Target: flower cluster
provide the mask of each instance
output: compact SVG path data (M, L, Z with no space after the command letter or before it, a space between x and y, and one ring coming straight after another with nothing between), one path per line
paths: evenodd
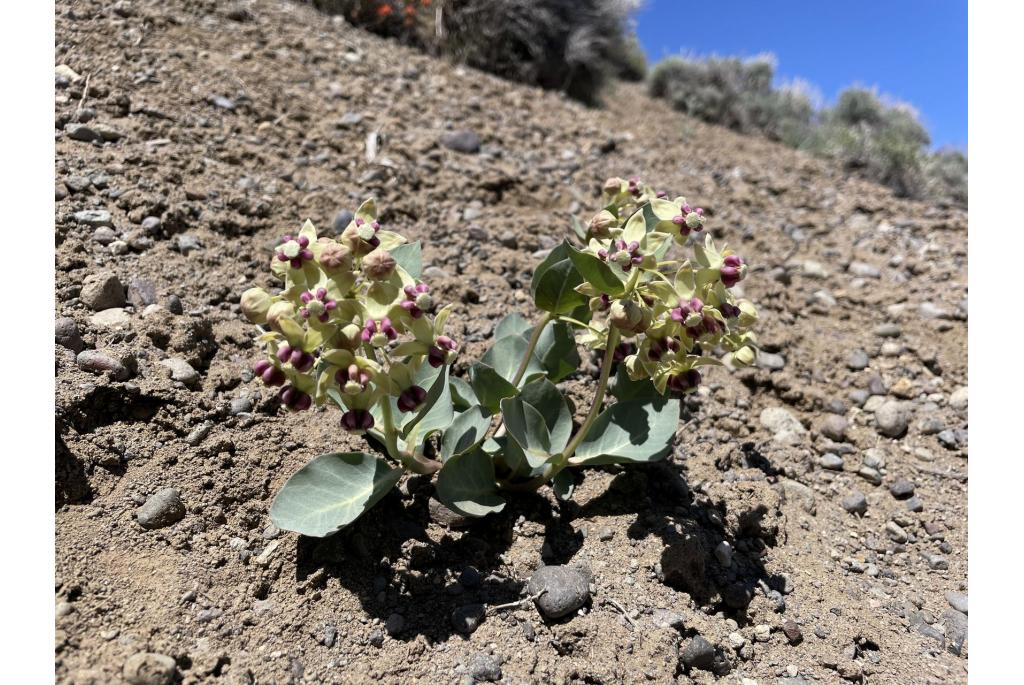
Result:
M588 224L582 254L595 256L602 264L593 271L581 270L585 281L575 289L590 298L590 310L595 314L579 341L591 349L604 349L614 329L617 359L622 359L632 379L650 378L660 392L684 393L696 389L702 380L699 367L724 363L722 357L735 367L752 364L756 355L756 338L750 330L758 316L752 303L735 295L734 287L747 276L747 263L725 246L719 248L703 230L707 219L702 208L691 206L682 196L671 200L635 179L626 180L615 178L606 182L603 189L606 206ZM667 257L672 244L693 246L693 258L679 261Z
M418 259L418 245L408 245L402 235L382 229L373 200L365 202L337 240L319 236L309 220L296 235L285 235L275 250L270 269L282 282L281 290L273 295L258 287L247 290L241 297L241 309L248 319L262 328L258 340L267 352L252 369L267 386L277 387L281 405L296 412L331 401L342 409L341 427L359 435L375 428L374 410L385 398L401 412L416 412L426 402L427 392L413 381L423 364L439 367L452 361L459 346L444 330L448 308L435 313L429 287L412 274L419 267L404 267L400 256L414 246Z

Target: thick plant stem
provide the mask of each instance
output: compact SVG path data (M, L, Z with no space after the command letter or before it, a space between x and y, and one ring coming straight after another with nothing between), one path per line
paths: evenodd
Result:
M539 341L540 336L547 325L554 317L551 313L546 313L539 323L535 326L532 334L529 340L527 349L523 359L511 382L512 385L517 387L525 374L534 351Z
M380 399L384 428L385 444L388 454L393 458L400 462L405 469L414 473L428 475L440 470L441 464L434 460L401 451L398 447L397 438L397 430L394 424L393 415L389 396Z
M554 475L568 464L575 451L586 437L601 411L603 401L608 385L615 352L620 338L620 333L617 328L611 327L609 333L606 347L594 400L589 412L580 428L567 445L564 451L554 459Z
M608 385L615 352L619 342L620 336L619 330L613 327L609 332L607 345L602 363L598 385L593 404L580 428L561 453L552 457L550 461L546 464L542 473L529 480L516 483L500 482L501 488L510 491L535 491L547 483L556 475L567 466L575 451L588 434L601 410L604 398Z

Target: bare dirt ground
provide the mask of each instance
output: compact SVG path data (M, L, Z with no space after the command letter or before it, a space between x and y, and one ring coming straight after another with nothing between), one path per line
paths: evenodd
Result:
M904 201L794 151L685 119L634 87L619 86L603 111L440 62L283 0L248 2L58 2L55 63L60 66L55 93L56 291L56 678L59 683L160 683L167 672L180 683L708 683L965 683L967 606L967 214L963 209ZM753 267L743 286L762 312L760 368L710 373L709 387L687 399L673 458L648 468L587 470L572 504L558 504L549 493L514 498L503 513L465 526L430 501L431 483L410 479L349 530L322 542L276 531L267 517L272 496L291 474L319 452L362 447L339 429L336 411L286 415L247 369L257 354L236 298L249 285L273 286L265 268L273 241L308 217L329 233L337 214L372 194L384 209L383 221L425 244L426 278L441 300L454 301L454 333L466 343L456 373L485 348L496 321L513 310L532 317L528 286L537 255L567 236L570 216L590 217L605 177L635 174L707 208L712 234L737 246ZM585 564L594 578L590 603L576 615L547 624L533 606L489 611L468 635L451 618L518 599L539 564ZM167 486L178 489L185 511L173 525L147 530L136 519L140 504ZM451 131L473 131L483 144L476 152L457 152L440 143ZM580 407L591 369L585 366L568 385Z

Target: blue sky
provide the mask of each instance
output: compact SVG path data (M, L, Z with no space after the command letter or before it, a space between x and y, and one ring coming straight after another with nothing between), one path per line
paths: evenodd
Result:
M856 2L793 0L763 1L748 0L649 0L636 15L638 35L651 64L670 54L689 51L701 54L752 56L762 52L774 52L778 62L776 79L802 78L816 86L829 104L835 101L837 94L852 83L878 87L879 91L914 105L931 134L934 147L948 145L967 150L967 0L863 0Z

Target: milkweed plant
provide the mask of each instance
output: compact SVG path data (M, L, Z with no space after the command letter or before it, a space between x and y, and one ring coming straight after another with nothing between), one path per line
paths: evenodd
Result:
M560 500L572 497L574 469L600 465L642 463L661 459L670 452L680 416L680 396L698 389L707 366L726 364L736 367L754 363L756 308L732 290L749 272L745 261L725 246L717 247L705 230L705 213L681 197L671 200L638 181L612 178L603 185L604 208L585 225L574 219L575 241L564 240L534 270L530 291L539 314L534 324L513 313L496 325L491 346L462 378L450 372L461 345L449 329L451 305L439 306L428 284L422 281L421 246L380 225L374 200L364 202L338 238L321 237L309 220L297 234L283 236L271 260L271 272L284 283L276 295L254 287L241 294L241 311L261 330L257 339L265 352L252 369L264 384L277 388L281 406L292 412L334 404L338 430L365 437L370 451L321 454L286 481L271 506L271 518L279 528L319 537L338 532L374 505L408 472L436 477L436 498L463 516L482 516L503 509L506 493L535 490L549 483ZM600 371L590 405L578 426L558 383L578 371L581 348L600 356ZM672 246L692 247L692 259L677 259L668 256ZM608 394L616 400L605 408Z

